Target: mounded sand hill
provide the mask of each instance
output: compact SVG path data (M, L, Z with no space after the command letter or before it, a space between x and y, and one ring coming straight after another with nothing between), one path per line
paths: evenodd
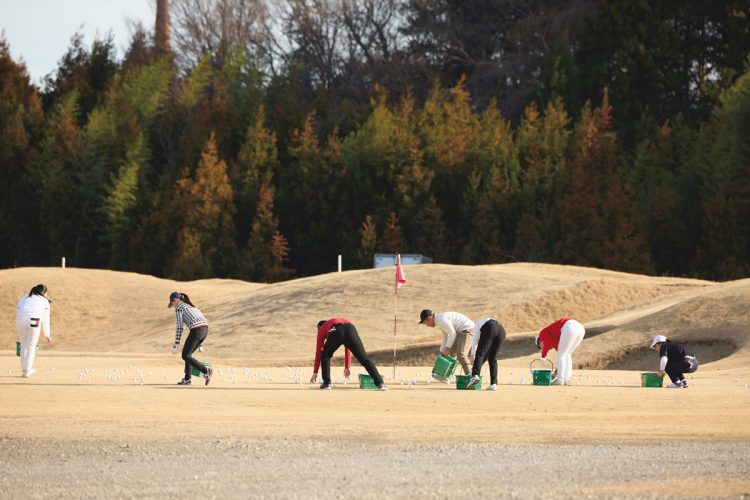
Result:
M221 498L342 498L356 491L359 498L588 498L741 497L750 491L750 411L749 326L750 279L726 283L632 275L592 269L530 264L471 267L432 265L406 267L407 283L398 293L399 368L392 374L394 269L349 271L268 285L216 279L182 283L129 273L79 269L26 268L0 271L0 312L6 327L0 334L0 488L4 498L114 497L179 498L194 496ZM502 350L498 391L457 391L454 386L433 383L429 375L440 332L417 324L420 309L460 310L475 319L490 314L505 323L510 335ZM326 392L309 383L316 320L342 314L354 321L391 389L386 392L360 390L356 383L343 384L340 366L331 371L337 388ZM574 386L542 387L530 385L529 361L536 356L530 340L537 330L561 316L574 316L587 326L587 336L575 355ZM196 377L192 387L174 385L182 377L183 361L168 353L174 336L174 314L166 306L170 290L186 291L210 319L210 334L200 359L211 361L217 370L208 388ZM41 345L34 377L21 379L18 359L11 350L16 339L14 320L17 299L39 281L49 285L55 346ZM687 342L703 364L689 379L689 390L642 388L638 370L655 370L658 359L645 345L657 332Z
M440 338L439 331L417 324L419 311L425 307L436 311L457 310L475 319L490 315L502 321L510 335L501 357L528 360L534 351L530 338L541 328L558 317L573 316L587 326L587 335L575 358L577 367L624 369L638 369L653 365L653 354L643 347L655 333L689 343L703 362L719 362L728 367L747 362L750 333L750 280L721 283L692 279L653 277L578 267L522 263L484 266L421 265L405 267L407 282L398 293L397 342L400 364L429 364ZM174 337L174 314L166 307L170 290L187 292L209 319L210 335L205 344L215 358L233 359L260 366L309 363L314 349L314 326L319 319L342 315L354 321L368 350L378 358L390 359L394 340L394 268L359 270L322 275L274 284L261 284L219 279L179 282L125 272L69 268L20 268L0 271L0 310L7 326L0 334L1 344L11 350L16 339L13 317L18 298L39 282L46 283L53 301L53 335L58 342L50 351L165 354L169 350Z

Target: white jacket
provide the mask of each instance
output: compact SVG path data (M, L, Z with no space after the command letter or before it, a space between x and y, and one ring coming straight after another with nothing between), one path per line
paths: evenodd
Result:
M477 349L479 340L481 335L481 329L484 324L493 318L487 317L477 321L474 325L473 330L472 346L470 352L470 356L476 356Z
M32 325L33 319L39 319L38 323L44 333L45 337L50 338L51 334L50 317L50 304L47 298L40 295L33 294L30 296L25 296L20 299L17 309L17 327Z
M456 312L435 313L435 325L443 332L443 339L440 346L440 351L452 347L457 333L468 330L472 331L474 324L468 317Z

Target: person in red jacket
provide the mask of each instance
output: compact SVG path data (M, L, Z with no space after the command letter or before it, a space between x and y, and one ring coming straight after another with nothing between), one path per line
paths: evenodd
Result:
M535 340L536 346L541 352L541 358L545 359L550 349L554 348L557 352L557 376L552 383L554 385L572 385L572 353L579 346L585 335L585 329L582 324L573 319L567 318L562 318L542 329Z
M316 383L319 368L322 364L322 382L320 389L331 389L330 366L332 356L341 345L345 345L345 365L344 374L347 379L350 375L351 357L352 353L368 373L381 391L388 390L374 363L370 360L354 325L347 318L332 318L328 320L321 320L318 325L314 366L314 371L309 383Z

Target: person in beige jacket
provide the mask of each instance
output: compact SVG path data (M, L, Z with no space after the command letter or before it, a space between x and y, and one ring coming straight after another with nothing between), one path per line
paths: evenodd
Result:
M465 375L471 375L471 367L469 359L469 352L472 346L473 332L474 322L462 314L452 311L440 313L433 313L429 308L421 311L419 324L424 324L430 327L437 327L443 332L443 339L440 346L440 354L456 356L462 368Z

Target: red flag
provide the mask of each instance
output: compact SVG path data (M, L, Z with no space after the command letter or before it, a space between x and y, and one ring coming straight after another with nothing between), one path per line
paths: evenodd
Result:
M397 254L396 263L396 273L395 290L398 291L402 285L406 283L406 279L401 264L400 254Z

